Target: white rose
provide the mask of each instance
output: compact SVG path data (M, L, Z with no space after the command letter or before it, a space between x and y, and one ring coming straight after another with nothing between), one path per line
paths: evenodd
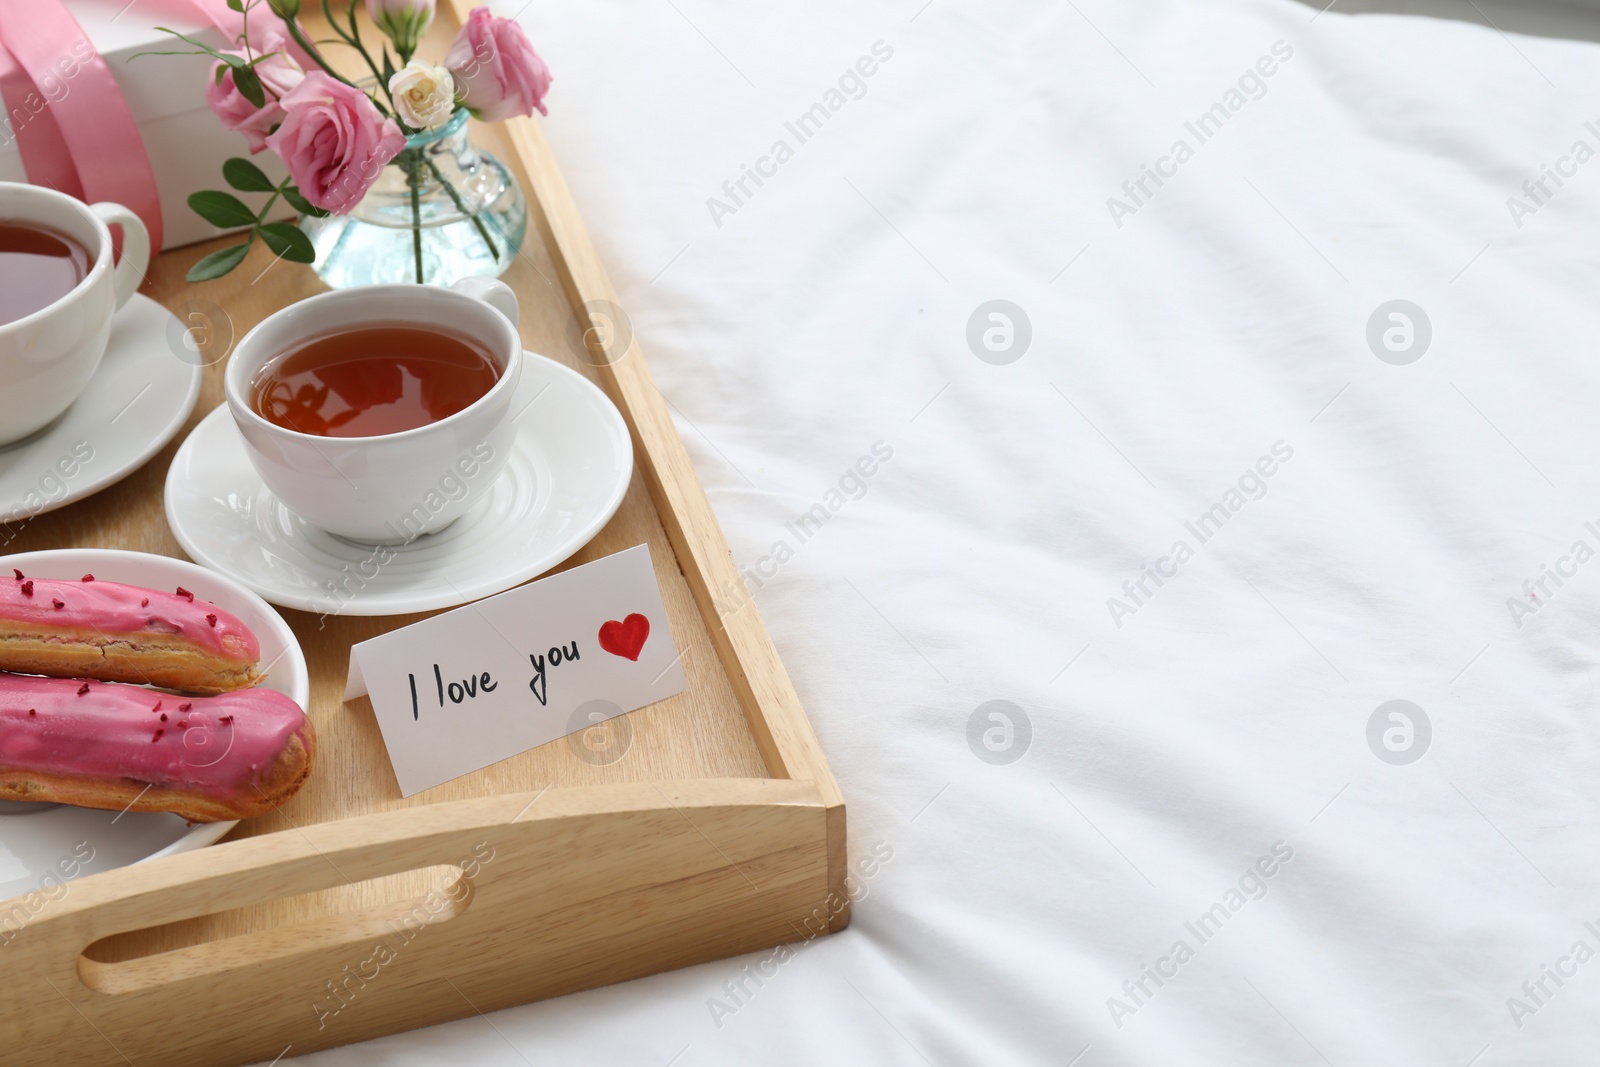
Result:
M419 129L435 129L447 124L454 111L454 81L449 69L419 60L413 60L391 77L388 88L400 118L407 126Z

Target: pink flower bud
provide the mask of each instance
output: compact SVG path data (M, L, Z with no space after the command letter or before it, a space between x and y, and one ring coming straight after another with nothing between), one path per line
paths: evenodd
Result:
M534 50L520 26L514 20L492 16L486 7L474 8L454 39L444 63L453 76L458 98L478 118L490 121L547 112L542 102L549 89L552 78L544 62Z
M396 49L407 55L414 51L418 42L431 23L435 13L436 0L367 0L367 13L372 22L394 42Z

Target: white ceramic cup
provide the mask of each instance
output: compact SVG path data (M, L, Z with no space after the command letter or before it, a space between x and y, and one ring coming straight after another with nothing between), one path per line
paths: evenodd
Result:
M150 260L150 242L144 225L132 211L113 202L89 205L55 190L20 183L0 182L0 224L8 222L47 228L78 242L87 251L90 265L85 277L75 288L45 308L0 327L0 444L9 444L37 432L62 414L83 391L99 366L108 344L113 314L127 303L142 281ZM113 245L108 222L122 226L123 244L120 262L113 265Z
M483 496L508 460L515 436L511 406L522 372L522 347L516 326L519 309L510 287L489 278L466 278L451 288L410 284L374 285L336 291L305 299L271 315L240 340L224 373L226 402L244 440L248 458L271 492L289 509L314 526L341 537L369 544L400 544L443 529ZM369 325L413 325L460 335L481 345L497 363L498 379L485 395L462 410L439 421L397 433L363 437L335 437L306 434L271 423L254 408L252 387L263 367L311 338Z

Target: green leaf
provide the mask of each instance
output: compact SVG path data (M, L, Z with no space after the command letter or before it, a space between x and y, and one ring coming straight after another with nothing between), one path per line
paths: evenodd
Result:
M243 0L225 0L229 9L239 13L243 13L245 9Z
M197 282L215 279L232 271L244 259L249 247L249 242L227 247L207 255L196 263L186 274L186 281Z
M383 62L382 85L386 90L396 71L392 58L387 48L385 47L382 54Z
M228 184L236 190L252 192L270 192L276 189L275 184L254 164L245 158L235 157L225 161L222 168L223 175Z
M175 55L207 55L212 53L206 52L200 52L189 50L144 50L129 56L127 62L131 62L131 59L152 55L156 56Z
M257 214L237 198L226 192L208 190L194 193L188 199L189 206L205 220L217 226L227 228L254 224L257 219Z
M292 223L284 222L264 224L258 227L258 231L271 250L283 259L299 263L311 263L315 261L315 250L309 238Z
M258 108L265 106L265 92L258 75L251 66L234 67L232 72L235 87L249 102Z
M283 197L299 214L320 218L327 217L329 212L313 205L293 186L288 186L282 190Z

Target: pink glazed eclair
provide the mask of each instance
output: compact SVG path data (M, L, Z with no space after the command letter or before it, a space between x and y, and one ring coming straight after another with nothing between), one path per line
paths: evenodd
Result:
M214 694L250 687L258 682L259 644L254 634L238 618L182 589L169 593L94 579L90 574L79 580L31 578L14 569L12 578L0 578L0 670L71 678L86 677L166 687L199 693Z
M172 812L196 823L256 817L274 809L296 793L310 774L316 747L314 728L297 703L279 691L259 688L207 697L183 697L116 683L0 674L0 798L60 803L99 809Z

